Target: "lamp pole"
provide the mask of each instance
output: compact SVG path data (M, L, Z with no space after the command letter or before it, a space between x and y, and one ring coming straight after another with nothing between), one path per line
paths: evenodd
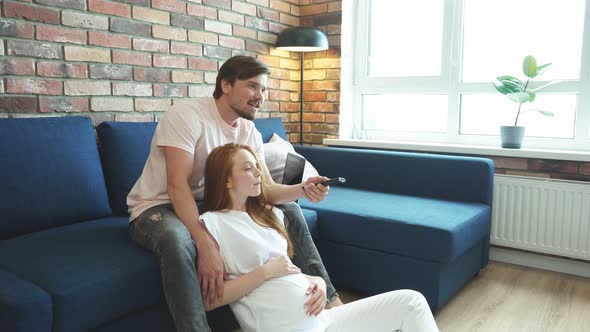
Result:
M303 134L304 128L303 129L304 123L303 119L304 113L304 59L304 52L300 52L300 120L300 137L299 141L300 145L303 145L304 138Z
M303 146L303 130L304 123L303 119L304 111L304 52L309 51L316 51L325 50L329 47L327 35L317 28L305 26L287 28L280 33L277 39L275 46L279 49L290 51L300 51L300 95L299 99L300 103L299 122L300 130L299 143Z

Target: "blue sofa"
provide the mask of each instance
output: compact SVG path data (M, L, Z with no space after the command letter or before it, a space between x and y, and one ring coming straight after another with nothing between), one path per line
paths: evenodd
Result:
M156 256L131 242L127 232L128 219L125 197L142 170L156 124L106 122L97 127L98 143L90 119L82 117L0 119L0 313L0 331L174 331L174 326L164 301ZM488 262L493 164L487 159L333 148L297 147L298 151L311 161L322 174L348 177L347 185L332 188L328 199L317 205L300 200L308 224L330 274L337 287L354 289L367 294L400 288L414 288L424 293L434 311L440 307ZM237 324L226 305L208 314L210 324L215 331L222 331ZM280 119L260 119L255 122L266 142L274 132L286 137Z

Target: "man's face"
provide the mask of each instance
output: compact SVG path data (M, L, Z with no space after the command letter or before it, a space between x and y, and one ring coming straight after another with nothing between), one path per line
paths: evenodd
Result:
M232 110L240 117L250 120L254 120L256 113L261 107L264 101L267 87L268 76L265 73L251 78L243 80L236 80L232 87L227 81L222 83L224 94L228 99L228 103Z

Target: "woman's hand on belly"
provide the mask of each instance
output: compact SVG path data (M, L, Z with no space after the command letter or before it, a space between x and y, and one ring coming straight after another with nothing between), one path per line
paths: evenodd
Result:
M270 258L263 266L259 267L264 271L266 280L275 278L279 278L291 274L296 274L301 273L300 269L292 263L289 257L282 256Z
M309 286L305 294L311 297L305 302L304 308L307 315L312 315L317 316L324 309L327 302L327 289L325 281L320 277L311 276L305 275L309 280Z

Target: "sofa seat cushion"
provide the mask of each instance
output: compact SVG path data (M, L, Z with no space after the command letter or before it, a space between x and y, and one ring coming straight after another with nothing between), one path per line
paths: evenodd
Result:
M87 117L59 117L55 118L0 119L0 201L2 201L2 218L0 218L0 239L5 239L19 235L50 228L111 215L109 203L91 119Z
M87 330L126 314L163 300L157 258L150 252L141 248L130 240L127 229L128 221L126 217L108 217L25 235L0 242L0 268L27 280L45 290L53 300L53 331L78 331Z
M13 332L46 331L51 331L52 323L52 305L50 295L38 286L11 273L0 270L0 329Z
M375 192L339 187L333 187L325 200L317 204L304 200L299 201L302 207L316 210L318 214L319 230L322 241L328 241L405 256L440 262L447 262L457 257L481 240L484 235L489 233L490 208L484 204L460 202Z

